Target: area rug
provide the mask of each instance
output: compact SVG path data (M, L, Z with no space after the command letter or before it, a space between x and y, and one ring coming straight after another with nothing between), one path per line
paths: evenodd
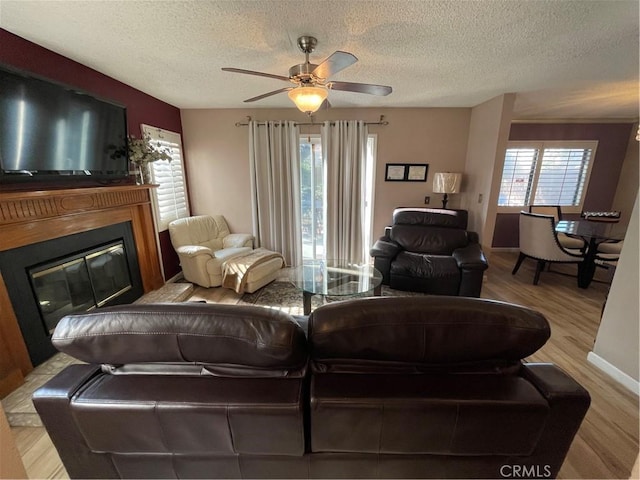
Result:
M303 305L302 292L289 282L281 281L275 281L251 294L244 294L238 302L239 305L257 305L280 310L292 315L303 315ZM325 303L372 296L372 292L368 293L348 296L330 296L314 295L312 298L312 311ZM382 296L422 296L425 294L414 292L410 292L395 290L383 285L382 288Z

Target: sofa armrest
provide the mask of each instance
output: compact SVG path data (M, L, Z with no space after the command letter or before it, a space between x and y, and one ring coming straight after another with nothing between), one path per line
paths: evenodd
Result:
M202 246L181 246L176 249L177 255L192 258L201 255L207 255L211 257L215 257L214 252L210 248Z
M553 364L541 363L524 363L521 369L520 375L532 384L548 402L550 409L547 421L535 451L532 454L538 458L544 459L544 463L549 465L551 469L551 479L556 477L574 438L590 406L590 395L585 389L566 373Z
M391 264L393 260L401 250L401 247L397 244L389 239L387 234L376 241L374 245L370 250L370 256L374 258L374 267L382 274L383 278L382 282L385 286L390 284L390 274Z
M370 250L370 255L373 257L383 257L394 258L402 248L397 244L389 240L385 237L381 237L373 246Z
M545 398L552 404L560 402L576 402L582 406L585 412L590 403L590 395L582 386L562 370L553 364L547 363L524 363L520 374L532 383Z
M229 234L223 238L223 248L248 247L253 248L254 236L249 234L243 234L239 233L237 234Z
M70 478L119 478L119 475L109 456L93 452L87 444L82 432L78 428L71 410L71 404L74 394L86 385L91 383L101 372L100 366L88 364L76 364L69 366L51 380L34 392L32 399L35 407L50 437L54 444Z
M478 270L485 271L488 267L488 263L479 243L471 243L465 247L457 249L452 252L452 255L456 261L460 269L469 270Z

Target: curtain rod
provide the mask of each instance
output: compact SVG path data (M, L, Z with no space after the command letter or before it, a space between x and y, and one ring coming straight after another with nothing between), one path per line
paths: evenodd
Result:
M385 126L390 123L384 119L384 115L380 115L380 118L378 122L365 122L365 125L380 125ZM318 126L323 124L321 123L315 123L312 118L312 122L296 123L296 126ZM249 116L247 116L247 123L237 122L235 124L236 127L244 126L248 126L250 121L253 119ZM266 122L259 122L257 126L262 126L266 125ZM331 124L335 124L332 121Z

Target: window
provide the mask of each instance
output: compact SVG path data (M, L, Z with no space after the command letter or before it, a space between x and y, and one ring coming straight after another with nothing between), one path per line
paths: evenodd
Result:
M536 143L510 142L506 151L498 203L499 207L521 207L531 205L558 205L566 207L575 207L576 212L581 210L586 186L588 182L590 170L595 153L597 142L552 142Z
M181 141L181 136L177 133L164 130L143 124L142 129L144 133L148 133L153 143L159 142L160 147L168 150L172 158L171 162L162 160L151 163L151 172L153 183L160 185L152 190L158 231L163 231L167 229L170 222L176 219L189 216L189 209L187 197Z

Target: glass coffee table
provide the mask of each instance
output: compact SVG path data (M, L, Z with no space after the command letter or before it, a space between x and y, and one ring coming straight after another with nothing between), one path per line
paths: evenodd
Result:
M297 267L293 268L290 277L291 282L303 292L303 309L305 316L311 313L311 299L312 295L335 296L347 296L364 293L373 290L374 296L380 296L381 290L382 274L370 264L360 265L341 260L310 260Z

